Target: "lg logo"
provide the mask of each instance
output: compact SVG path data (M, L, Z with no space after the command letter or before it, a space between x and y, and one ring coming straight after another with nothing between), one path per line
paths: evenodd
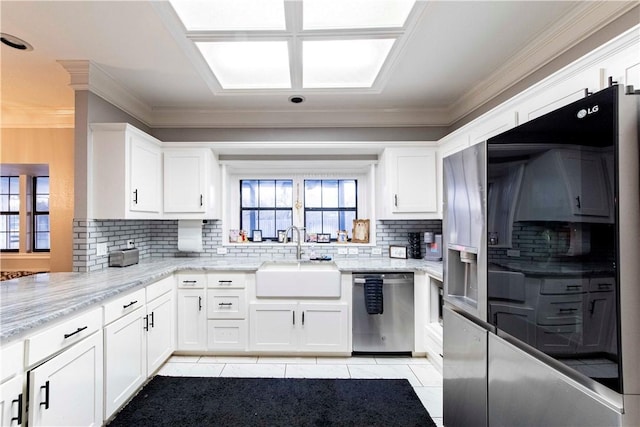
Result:
M581 119L591 114L597 113L599 109L598 105L595 105L595 106L587 108L588 109L582 109L578 111L577 116L580 120Z

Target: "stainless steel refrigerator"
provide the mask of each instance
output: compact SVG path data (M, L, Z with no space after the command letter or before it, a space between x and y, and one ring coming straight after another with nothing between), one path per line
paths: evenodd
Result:
M640 349L640 201L639 95L625 94L623 86L612 86L512 129L471 148L444 159L445 216L443 226L445 257L444 374L444 424L449 427L458 425L521 426L640 426L640 377L637 372Z

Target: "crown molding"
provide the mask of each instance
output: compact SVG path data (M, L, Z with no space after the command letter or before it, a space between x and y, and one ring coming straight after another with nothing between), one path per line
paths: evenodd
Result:
M119 83L98 65L92 61L86 60L59 60L58 63L70 74L70 82L69 86L75 90L88 90L104 99L125 112L135 117L142 122L148 125L153 121L152 110L149 106L138 98L132 95L133 91L126 88Z
M581 3L579 7L555 23L551 24L547 30L491 75L468 92L448 109L448 124L451 125L473 111L497 96L504 91L538 70L624 14L637 6L636 2L589 1Z

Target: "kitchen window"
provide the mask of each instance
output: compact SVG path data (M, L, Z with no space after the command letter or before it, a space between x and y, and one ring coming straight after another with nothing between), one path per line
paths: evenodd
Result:
M285 230L293 224L293 181L284 179L253 179L251 180L241 180L240 185L241 196L240 217L241 229L247 231L251 237L253 230L261 230L263 239L278 239L277 230Z
M0 213L1 217L0 230L0 250L8 252L18 252L20 239L20 185L18 176L2 176L0 179Z
M351 239L353 220L357 219L357 181L353 179L309 179L304 181L304 201L305 229L307 233L323 233L330 234L332 240L337 239L337 231L342 230L347 231L348 238Z
M50 251L50 227L49 204L49 193L50 189L48 176L33 177L33 231L33 251Z

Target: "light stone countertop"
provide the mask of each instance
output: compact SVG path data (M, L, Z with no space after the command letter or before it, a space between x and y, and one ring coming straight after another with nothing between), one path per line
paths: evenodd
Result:
M291 259L236 258L148 258L135 265L123 268L110 267L100 271L88 273L43 273L0 282L0 345L22 338L45 324L102 303L122 293L150 284L179 271L191 270L212 271L223 270L256 271L264 261L291 261ZM372 259L339 259L333 260L341 272L384 272L405 271L422 272L442 281L442 262L407 259L370 258Z

